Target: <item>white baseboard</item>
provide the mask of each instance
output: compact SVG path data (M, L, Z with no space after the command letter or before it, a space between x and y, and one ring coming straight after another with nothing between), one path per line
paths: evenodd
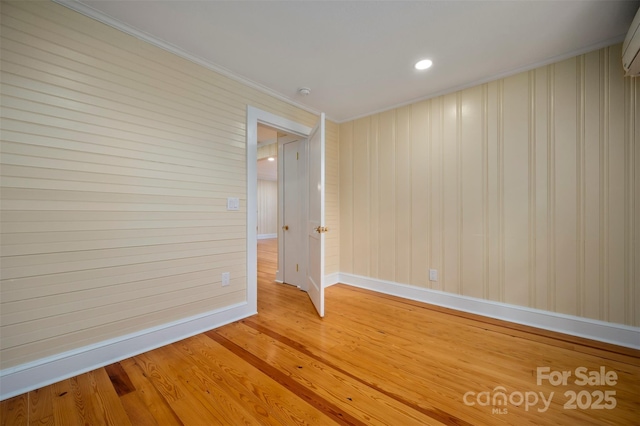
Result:
M212 311L113 339L27 363L0 371L0 400L6 399L116 362L136 355L186 338L247 317L256 314L250 308L246 301L238 304Z
M331 286L340 282L339 280L340 274L338 273L333 273L325 275L325 283L324 281L325 288Z
M273 239L277 238L277 233L273 233L275 234L258 234L257 237L258 240L267 239Z
M248 303L245 302L109 340L0 371L0 401L113 363L256 314ZM611 323L468 297L345 273L333 273L325 276L325 287L341 283L382 293L497 319L636 349L640 349L640 328Z
M339 282L349 285L391 295L497 319L599 341L636 349L640 349L640 328L540 310L464 296L387 281L345 273L339 273Z

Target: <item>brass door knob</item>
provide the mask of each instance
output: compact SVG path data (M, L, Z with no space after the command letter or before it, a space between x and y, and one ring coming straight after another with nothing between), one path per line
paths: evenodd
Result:
M281 228L286 231L289 229L288 225L286 225Z

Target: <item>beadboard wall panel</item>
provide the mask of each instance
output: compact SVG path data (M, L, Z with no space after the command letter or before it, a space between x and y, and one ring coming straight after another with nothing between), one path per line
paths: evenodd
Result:
M1 83L2 109L0 253L2 257L0 370L242 302L246 297L246 108L248 104L312 127L317 118L312 114L51 2L3 2L1 13ZM327 123L327 168L333 175L327 182L327 225L334 231L327 239L327 270L337 271L339 259L338 192L338 125ZM226 212L226 197L240 197L240 212ZM223 271L231 273L231 286L222 288L219 277Z
M278 194L278 182L276 181L258 180L257 187L257 199L258 213L257 217L258 235L273 234L277 234L278 229L277 224Z
M325 217L326 226L330 229L325 235L325 275L336 274L340 271L340 237L341 233L340 216L340 150L339 142L340 134L340 127L337 123L327 120L325 124Z
M503 79L340 125L341 271L350 274L620 324L640 326L638 234L640 215L638 208L638 80L624 77L620 63L620 44ZM439 271L438 282L427 279L430 267Z

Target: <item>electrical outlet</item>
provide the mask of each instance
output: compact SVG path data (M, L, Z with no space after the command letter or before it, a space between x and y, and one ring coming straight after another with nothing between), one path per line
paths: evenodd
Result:
M222 274L222 286L229 286L230 284L230 274L229 272L225 272L223 273Z
M429 269L429 280L432 281L438 281L438 273L437 269Z

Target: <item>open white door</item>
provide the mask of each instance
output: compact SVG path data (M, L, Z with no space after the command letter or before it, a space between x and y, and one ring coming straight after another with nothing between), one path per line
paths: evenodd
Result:
M308 225L308 266L307 271L308 293L311 300L315 306L320 317L324 317L324 234L328 229L324 226L325 168L325 115L321 114L319 122L310 133L308 141L308 180L309 184Z

